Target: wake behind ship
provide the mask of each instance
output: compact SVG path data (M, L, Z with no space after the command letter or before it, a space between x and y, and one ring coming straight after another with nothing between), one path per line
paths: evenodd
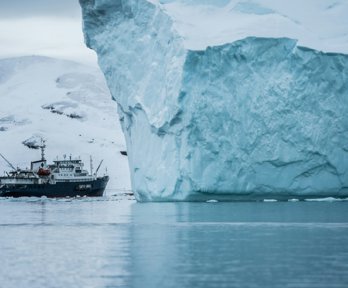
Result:
M40 197L44 196L49 197L70 197L85 196L94 197L103 196L109 177L105 175L98 178L97 173L102 163L100 163L95 173L92 172L92 166L90 172L84 169L84 164L80 159L74 160L70 157L67 159L53 161L53 164L48 165L44 155L45 144L40 145L41 151L41 160L31 162L30 169L23 170L15 167L0 154L12 168L13 170L4 177L0 177L0 197Z

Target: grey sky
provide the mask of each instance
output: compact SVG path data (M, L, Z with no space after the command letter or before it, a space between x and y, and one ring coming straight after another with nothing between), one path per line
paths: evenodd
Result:
M31 17L40 16L46 16L69 17L78 17L80 14L80 8L78 0L0 0L0 17L11 18Z
M96 56L94 52L85 47L83 38L81 12L78 0L0 0L0 58L5 58L32 55L38 55L68 59L96 66Z

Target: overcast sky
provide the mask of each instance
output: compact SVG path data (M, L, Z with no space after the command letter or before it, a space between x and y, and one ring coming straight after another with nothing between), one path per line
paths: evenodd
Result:
M81 13L78 0L0 0L0 58L14 57L28 55L41 55L68 59L92 65L96 65L96 57L94 52L85 47L83 40Z

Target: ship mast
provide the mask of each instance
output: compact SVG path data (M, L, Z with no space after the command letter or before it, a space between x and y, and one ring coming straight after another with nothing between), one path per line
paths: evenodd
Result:
M39 146L41 150L41 159L42 161L46 161L45 156L45 149L46 147L45 142L47 142L43 139L41 139L41 146Z
M93 174L93 160L91 155L90 157L90 172L92 176Z
M97 174L100 168L102 163L103 163L103 161L102 159L96 170L95 174L97 177Z

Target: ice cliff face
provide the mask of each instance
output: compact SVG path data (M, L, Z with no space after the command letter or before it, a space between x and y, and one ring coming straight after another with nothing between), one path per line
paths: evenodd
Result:
M127 144L133 189L139 201L225 199L256 199L268 197L283 199L293 197L348 196L348 55L336 53L326 53L299 46L296 41L288 38L271 37L269 21L275 19L294 35L284 32L284 36L296 36L289 25L297 26L300 44L306 40L299 27L306 15L296 18L291 14L285 14L276 7L278 1L266 1L270 6L260 6L257 1L187 1L105 0L79 0L83 9L85 39L88 46L97 52L101 69L104 73L112 95L118 102L121 121ZM266 21L268 29L260 29L251 37L230 28L224 30L219 23L226 13L237 13L241 20L246 13L245 28L258 21ZM345 31L338 31L336 42L323 48L346 51ZM333 24L330 29L319 29L311 34L314 49L323 37L330 35ZM347 5L339 1L321 1L320 5L311 0L312 6L322 6L329 11L338 5L346 9ZM221 38L196 23L206 22L211 23L214 14L216 19L210 30L224 31L225 36ZM328 12L327 19L338 18Z

